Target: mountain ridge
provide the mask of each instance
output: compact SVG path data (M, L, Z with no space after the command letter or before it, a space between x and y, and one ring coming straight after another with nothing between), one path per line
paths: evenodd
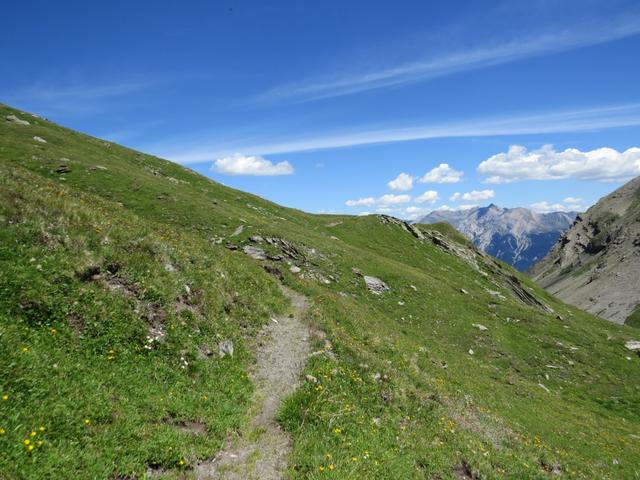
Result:
M576 212L560 212L538 213L523 207L503 208L493 204L483 207L475 207L463 210L435 210L416 222L429 224L443 221L448 223L472 240L480 249L508 263L521 271L526 271L538 260L542 258L555 243L562 232L571 226L577 214Z
M640 177L632 180L601 199L584 213L579 215L575 223L559 240L547 256L534 266L531 272L532 278L545 288L566 301L614 322L623 323L630 319L640 304L640 294L637 289L638 273L640 269Z

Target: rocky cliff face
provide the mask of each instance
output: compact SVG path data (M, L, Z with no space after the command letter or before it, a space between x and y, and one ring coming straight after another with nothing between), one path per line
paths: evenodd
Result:
M546 255L564 231L571 226L576 214L559 212L540 214L524 208L501 208L492 204L488 206L456 211L435 211L420 220L419 223L447 222L468 237L480 248L491 255L512 265L523 272Z
M565 233L547 256L532 269L533 278L549 291L565 301L617 323L623 323L629 318L640 301L640 176L602 199L578 218L572 228Z

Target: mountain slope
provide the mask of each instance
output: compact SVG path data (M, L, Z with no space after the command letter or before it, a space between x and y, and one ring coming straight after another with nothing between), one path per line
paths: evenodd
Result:
M575 213L556 212L543 214L534 212L525 208L501 208L492 204L488 206L455 211L434 211L417 222L428 224L446 221L472 240L474 244L487 253L513 266L523 272L546 255L563 232L571 226L576 215Z
M203 467L238 436L247 443L263 437L264 431L246 427L262 400L253 394L252 361L260 360L261 328L288 310L279 283L306 297L309 306L303 319L314 332L301 386L279 408L278 421L289 435L293 447L285 470L288 478L545 478L559 472L570 478L630 478L637 472L640 448L634 438L640 426L638 397L639 361L623 345L634 338L634 329L616 326L560 302L509 267L481 253L445 225L413 226L392 218L310 215L222 186L177 165L74 132L8 107L0 109L0 391L0 478L54 478L62 471L75 478L199 478ZM363 275L380 278L389 288L377 295L367 289ZM228 353L228 339L233 342L234 355ZM12 115L28 125L6 119Z
M640 302L640 292L638 288L640 265L640 177L629 182L601 200L579 217L571 229L566 232L546 257L532 269L533 278L550 291L566 301L617 323L623 323L630 318Z

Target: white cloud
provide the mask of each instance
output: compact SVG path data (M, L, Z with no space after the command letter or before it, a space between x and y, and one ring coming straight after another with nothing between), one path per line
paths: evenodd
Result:
M412 220L416 220L426 215L430 211L427 209L414 206L410 206L406 208L401 212L401 217L407 219Z
M395 191L408 191L413 187L413 183L414 177L405 173L400 173L396 178L388 183L389 188Z
M355 200L348 200L344 203L348 206L353 207L365 206L368 207L376 206L378 211L382 209L389 209L390 207L407 203L411 201L411 196L404 194L401 195L387 194L377 198L371 197L366 197Z
M450 184L459 182L464 173L460 171L453 170L447 163L443 163L428 172L422 177L419 180L420 183L429 183Z
M437 191L431 190L427 190L429 191L426 191L421 195L415 198L415 202L419 204L426 203L433 203L439 200L439 195Z
M581 206L576 204L566 205L559 203L551 204L545 200L540 202L536 202L530 205L531 209L539 213L560 212L581 211Z
M564 203L573 204L579 203L583 200L581 198L571 197L566 197L563 201Z
M495 191L487 189L482 191L474 190L463 194L459 192L454 193L450 198L451 201L457 201L461 200L468 201L478 201L487 200L495 197Z
M345 203L346 205L351 207L362 206L372 206L376 204L376 202L375 198L371 197L363 197L365 198L360 198L356 200L347 200Z
M231 175L273 176L282 175L291 175L294 171L292 166L288 161L283 161L276 164L259 156L247 156L237 153L233 155L215 160L211 168L215 172Z
M407 203L411 201L411 197L405 194L399 195L390 194L386 194L378 198L377 204L381 206L386 206L397 205Z
M432 211L455 211L466 210L478 207L478 205L476 204L464 204L453 207L451 207L445 204L436 208L436 209Z
M584 180L605 180L612 181L629 179L640 174L640 148L632 147L623 152L606 147L584 152L574 148L570 148L563 151L556 151L552 145L545 145L538 149L529 151L524 146L511 145L506 153L499 153L480 163L477 170L480 175L486 176L485 183L508 183L520 180L551 180L573 178Z

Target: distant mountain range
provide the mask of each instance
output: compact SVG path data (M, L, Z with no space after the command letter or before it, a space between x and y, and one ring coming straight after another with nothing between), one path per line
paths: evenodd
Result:
M420 219L415 223L430 223L446 222L471 239L473 243L487 253L513 266L519 270L524 271L543 258L558 240L564 231L570 227L576 217L576 212L537 213L525 208L502 208L490 203L489 206L454 211L448 210L437 210Z
M532 276L540 285L567 302L617 323L624 323L640 326L640 229L640 176L600 200L584 214L580 214L575 224L561 238L545 259L532 268Z

